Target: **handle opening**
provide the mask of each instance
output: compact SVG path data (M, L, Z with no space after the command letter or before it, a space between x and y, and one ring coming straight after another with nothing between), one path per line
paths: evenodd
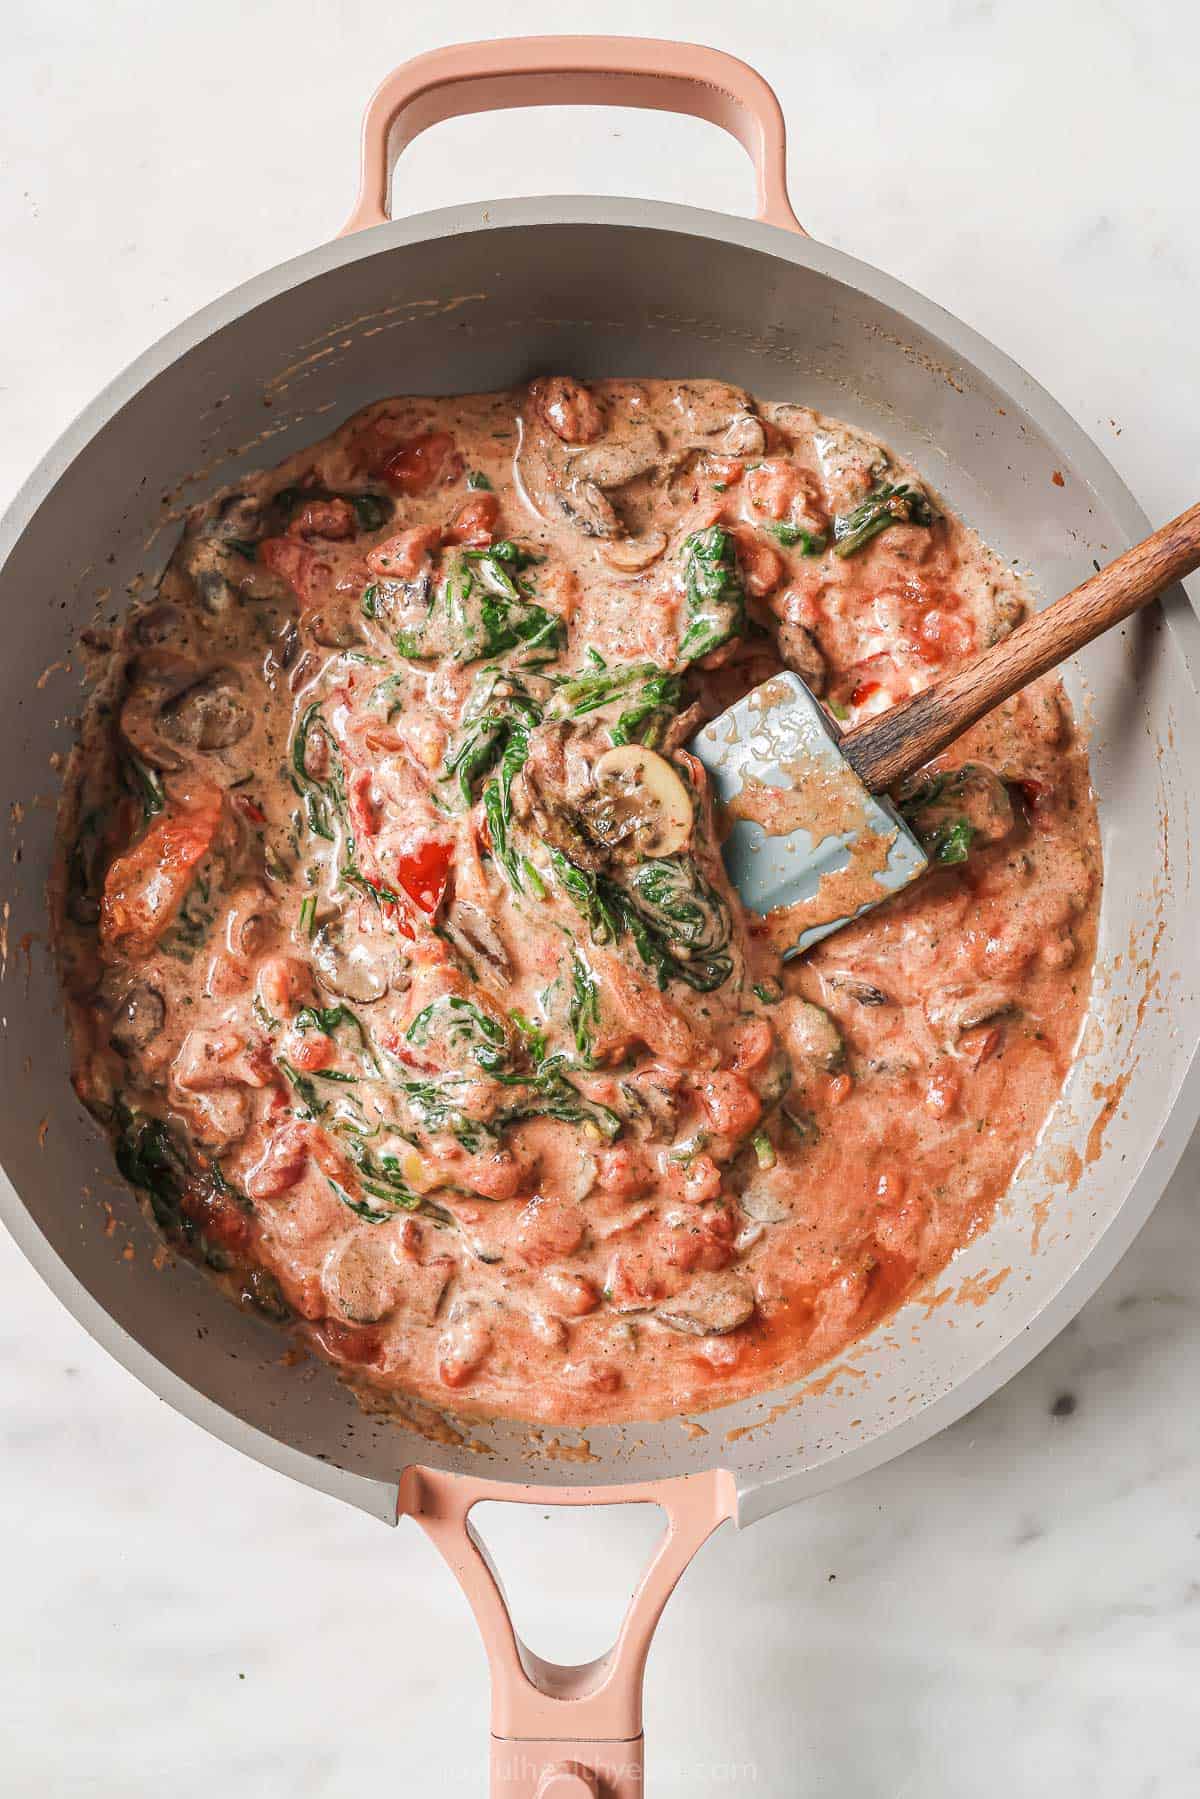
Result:
M786 131L778 99L763 78L739 59L703 46L640 38L541 37L458 45L413 59L386 77L367 108L362 135L362 178L358 201L342 235L387 222L392 168L405 147L432 125L452 116L549 104L624 106L689 114L721 126L741 143L754 162L759 219L801 233L786 191Z
M604 1789L605 1799L640 1799L642 1748L642 1684L646 1658L662 1609L693 1555L722 1522L737 1515L733 1478L723 1470L621 1488L520 1487L413 1466L406 1469L399 1484L399 1512L419 1523L453 1571L475 1615L488 1657L492 1680L493 1794L509 1799L547 1799L555 1781L566 1799L580 1799ZM515 1629L502 1586L469 1516L478 1504L497 1500L538 1507L633 1503L659 1506L667 1521L658 1546L632 1596L611 1649L588 1663L566 1665L544 1661L524 1645Z
M597 192L655 202L699 206L733 216L753 217L755 209L753 171L737 141L708 122L682 114L656 115L635 107L568 107L549 101L544 107L515 109L507 113L480 113L439 121L410 144L392 169L387 214L396 219L434 205L474 205L484 196L493 200L585 195Z
M660 1548L667 1523L661 1507L650 1502L606 1509L609 1515L602 1525L598 1507L549 1507L532 1515L527 1506L487 1499L474 1507L466 1524L501 1587L518 1642L543 1665L582 1665L605 1657L614 1646L631 1596L646 1566Z

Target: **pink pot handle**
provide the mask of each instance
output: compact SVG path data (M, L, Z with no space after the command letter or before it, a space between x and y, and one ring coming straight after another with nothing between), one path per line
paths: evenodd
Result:
M549 36L495 40L447 47L414 58L387 75L369 103L363 126L361 183L357 204L341 235L387 222L391 173L402 150L427 127L453 116L542 104L620 105L677 112L707 119L733 134L754 160L759 219L804 235L786 193L786 129L778 98L763 77L739 59L709 47L645 38Z
M415 1518L449 1564L473 1609L488 1654L492 1684L492 1799L642 1799L642 1677L653 1633L668 1597L695 1553L721 1522L736 1515L736 1495L731 1475L722 1471L634 1485L601 1488L520 1486L412 1466L405 1470L399 1486L399 1515ZM667 1529L631 1600L612 1650L591 1663L572 1667L543 1661L516 1634L499 1580L468 1519L473 1507L490 1499L538 1506L655 1503L666 1513Z

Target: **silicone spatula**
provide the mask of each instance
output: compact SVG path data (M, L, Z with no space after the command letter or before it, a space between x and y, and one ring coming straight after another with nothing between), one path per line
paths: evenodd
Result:
M1001 702L1151 601L1168 583L1200 567L1200 502L937 683L844 733L797 674L780 674L705 726L688 745L711 777L714 794L734 819L723 849L727 869L747 908L758 914L777 913L785 932L796 930L786 955L796 955L920 877L930 858L887 794Z

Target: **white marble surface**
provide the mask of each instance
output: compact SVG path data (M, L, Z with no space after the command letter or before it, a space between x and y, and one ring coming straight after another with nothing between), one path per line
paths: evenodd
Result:
M1200 36L1193 0L929 0L923 7L845 0L781 4L604 0L380 7L361 0L204 0L151 8L125 0L8 0L0 114L0 501L99 385L163 330L232 284L336 231L350 202L359 106L389 63L451 37L590 27L706 38L755 60L776 83L792 124L792 196L808 227L932 293L1016 356L1090 428L1156 518L1181 508L1200 488L1199 214L1196 203L1194 79ZM647 1704L651 1789L660 1796L735 1791L861 1799L1006 1799L1015 1792L1121 1799L1180 1799L1200 1789L1200 1424L1200 1144L1194 1143L1164 1202L1119 1271L1067 1332L1010 1387L941 1438L865 1480L711 1545L668 1610L651 1663ZM484 1667L463 1602L414 1530L393 1533L245 1461L163 1407L95 1348L0 1237L0 1593L0 1790L7 1798L331 1798L364 1789L465 1795L483 1792ZM643 192L737 209L749 196L739 151L700 125L594 115L548 145L535 117L445 126L406 160L400 205L543 191ZM576 1559L571 1525L496 1531L535 1643L554 1652L589 1652L627 1577L641 1522L605 1514ZM581 1603L556 1623L544 1576L552 1552Z

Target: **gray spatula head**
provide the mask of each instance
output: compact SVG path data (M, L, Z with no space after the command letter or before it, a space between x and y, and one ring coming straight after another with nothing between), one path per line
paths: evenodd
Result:
M726 867L746 906L758 914L776 913L774 935L797 933L784 954L794 956L907 885L929 866L916 837L889 801L870 794L842 754L834 731L818 701L797 675L785 671L702 728L688 748L709 771L714 792L733 822L723 848Z

